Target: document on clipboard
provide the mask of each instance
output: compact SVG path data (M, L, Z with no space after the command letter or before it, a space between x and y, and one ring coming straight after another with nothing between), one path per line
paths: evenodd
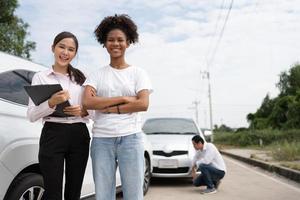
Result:
M50 98L53 94L62 90L64 90L63 89L60 84L43 84L45 85L40 85L24 86L24 88L27 93L35 105L39 105ZM70 104L69 101L66 101L62 103L57 105L55 109L55 112L48 116L57 117L71 117L72 115L65 114L63 111L64 108L71 105Z

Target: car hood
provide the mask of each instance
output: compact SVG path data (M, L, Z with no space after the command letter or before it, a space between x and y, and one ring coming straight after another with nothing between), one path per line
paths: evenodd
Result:
M35 71L41 71L46 69L48 68L40 64L35 63L31 61L26 60L22 58L12 55L0 51L0 61L1 59L0 66L0 72L11 70L21 69Z
M193 147L192 145L191 138L195 135L166 135L161 134L157 135L147 135L147 137L151 144L153 150L162 150L171 151L178 150L185 151L189 151L194 148Z

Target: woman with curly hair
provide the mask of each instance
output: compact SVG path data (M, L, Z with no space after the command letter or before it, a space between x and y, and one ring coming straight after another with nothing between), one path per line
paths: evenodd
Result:
M94 32L98 42L106 48L110 56L110 64L97 70L90 75L84 84L85 88L83 104L86 109L96 110L95 113L93 129L93 138L91 146L91 153L96 193L96 200L111 200L115 199L115 175L117 164L119 167L121 178L123 195L125 200L143 200L144 153L142 136L141 131L141 120L139 112L148 110L149 100L149 95L152 90L151 84L147 74L143 69L129 64L125 60L125 53L127 48L138 41L137 25L126 15L116 15L106 17L103 19ZM90 92L96 90L96 95Z

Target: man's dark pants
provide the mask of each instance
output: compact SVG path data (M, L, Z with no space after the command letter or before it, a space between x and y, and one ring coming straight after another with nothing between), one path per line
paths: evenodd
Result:
M201 172L201 174L193 181L193 185L196 186L206 186L210 189L215 187L215 185L218 181L224 177L225 173L224 171L217 169L214 167L210 165L204 164L200 164L198 170L196 170Z

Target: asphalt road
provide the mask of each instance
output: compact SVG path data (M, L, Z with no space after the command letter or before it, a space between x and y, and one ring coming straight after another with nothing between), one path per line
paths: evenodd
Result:
M200 188L192 187L190 179L153 179L149 191L143 200L193 200L197 199L212 200L286 200L300 200L300 184L288 180L269 173L252 166L240 162L227 157L224 158L227 165L228 171L219 188L218 193L203 195L200 192ZM123 198L118 195L117 200L121 200Z

